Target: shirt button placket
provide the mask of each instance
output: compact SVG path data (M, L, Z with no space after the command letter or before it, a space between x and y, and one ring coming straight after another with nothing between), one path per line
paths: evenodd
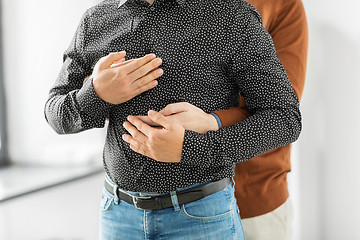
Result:
M152 53L153 51L152 42L153 36L150 36L153 34L149 33L152 31L150 30L148 30L149 35L150 34L148 38L147 45L144 49L146 55L147 54ZM153 1L155 2L151 5L150 5L148 9L152 12L156 10L156 6L154 6L156 3L156 1ZM149 13L148 15L149 19L147 20L152 21L154 20L153 18L153 14Z

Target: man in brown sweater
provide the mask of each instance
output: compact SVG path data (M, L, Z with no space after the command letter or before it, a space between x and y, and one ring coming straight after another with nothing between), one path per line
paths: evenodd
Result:
M265 153L253 158L246 162L237 164L235 178L235 193L247 240L290 239L292 209L288 200L287 173L291 171L290 160L290 144ZM272 37L278 56L285 68L296 95L300 100L304 87L307 57L308 37L307 21L303 5L301 0L246 0L260 12L264 28L269 32ZM167 106L161 113L179 122L187 129L202 133L219 128L219 124L213 116L204 112L200 109L187 103L175 103ZM240 95L240 105L226 110L221 110L214 112L220 120L220 126L230 126L250 116L243 98ZM144 122L154 125L147 117L141 117Z

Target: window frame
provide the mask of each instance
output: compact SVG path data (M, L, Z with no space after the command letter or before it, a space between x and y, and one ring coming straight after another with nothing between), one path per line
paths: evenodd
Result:
M3 40L2 35L3 37L2 26L2 1L0 0L0 167L4 166L9 165L8 150L7 133L6 102L5 91L4 87L3 60Z

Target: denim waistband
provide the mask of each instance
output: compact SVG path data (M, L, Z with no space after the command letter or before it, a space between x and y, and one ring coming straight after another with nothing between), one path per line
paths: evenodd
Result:
M132 195L136 196L149 197L163 196L164 195L171 194L169 193L163 193L145 192L136 192L124 190L120 188L119 188L120 190L129 194ZM182 188L177 189L176 192L178 192L189 189L206 184L210 182L211 182L211 180L203 183L196 184ZM115 186L117 185L110 179L110 178L106 173L105 176L105 177L109 182Z

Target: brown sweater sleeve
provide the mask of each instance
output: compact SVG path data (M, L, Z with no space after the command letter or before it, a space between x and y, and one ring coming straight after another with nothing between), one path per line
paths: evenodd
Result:
M273 7L274 5L270 4L265 7L259 5L264 3L261 0L257 1L248 1L258 9L261 15L267 16L271 19L264 19L262 23L270 23L265 25L273 40L278 56L284 67L287 73L288 77L297 96L300 101L304 86L307 60L308 38L308 30L307 21L303 4L301 0L285 0L280 3L280 7ZM250 116L249 112L247 111L246 104L241 96L239 105L225 110L214 111L219 117L223 126L230 126Z

